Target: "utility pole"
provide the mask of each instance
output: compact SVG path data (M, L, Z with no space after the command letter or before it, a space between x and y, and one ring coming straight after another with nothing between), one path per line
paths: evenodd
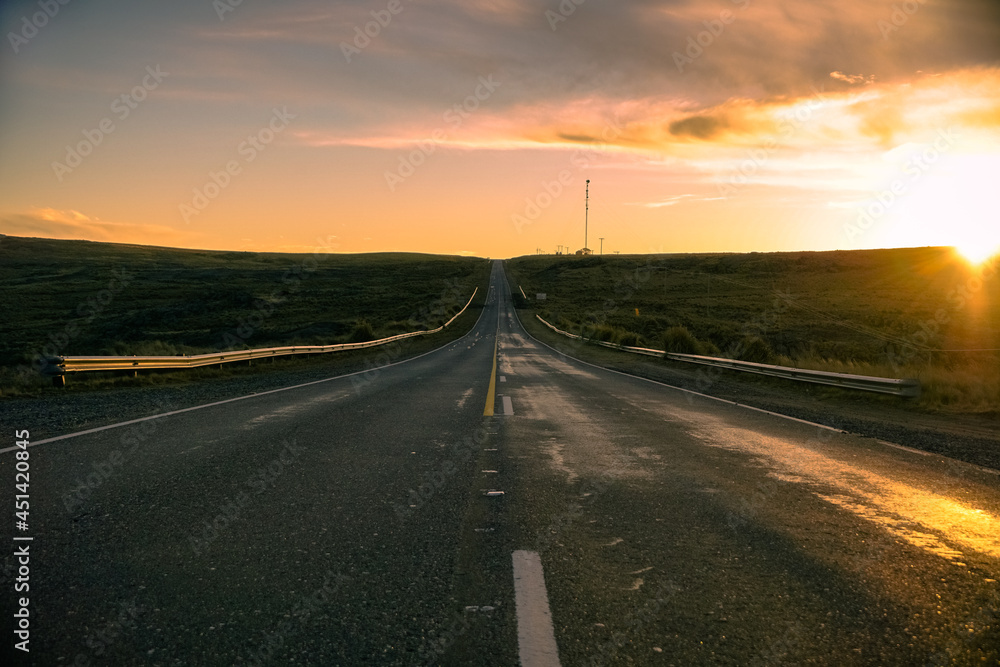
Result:
M599 237L600 242L600 254L603 255L603 241L604 237Z
M588 248L588 234L589 200L589 187L590 179L586 179L586 184L585 209L585 242L583 247L586 249Z

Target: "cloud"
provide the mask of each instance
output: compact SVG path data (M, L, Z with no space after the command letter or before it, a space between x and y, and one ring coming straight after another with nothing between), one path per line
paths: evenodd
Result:
M691 194L683 194L677 196L671 197L661 201L656 202L634 203L630 205L638 205L650 208L658 208L676 205L685 199L695 197Z
M851 85L864 84L868 85L874 83L875 79L874 75L865 76L860 74L856 75L848 75L839 71L834 71L830 73L830 77L844 82Z
M682 106L653 100L635 106L612 143L622 147L641 151L688 156L695 150L775 144L783 148L855 150L873 146L885 148L907 141L921 141L939 129L964 127L983 135L995 145L1000 137L1000 68L977 68L893 83L868 82L859 88L826 91L818 89L805 96L756 99L733 99L721 104L692 111ZM591 137L599 133L599 120L595 118L590 128L582 121L574 121L572 133L562 131L555 135L562 141ZM608 116L611 102L602 114L600 102L591 101L591 117ZM536 128L525 133L536 137Z
M771 145L784 150L810 151L815 150L852 151L890 148L906 141L922 141L943 127L967 128L995 144L1000 141L1000 68L978 68L915 77L903 82L881 82L865 79L865 83L828 90L817 87L804 95L755 98L733 98L716 105L699 106L688 98L662 97L621 99L595 95L554 103L542 101L501 110L490 108L490 99L455 127L443 122L441 112L411 117L407 123L367 128L367 133L336 131L295 133L296 141L313 146L357 146L404 151L427 143L435 130L444 130L443 139L434 142L435 148L486 149L542 148L599 150L636 153L646 159L673 157L690 160L703 159L713 153Z
M955 7L923 5L892 40L883 40L877 24L892 17L894 0L857 1L831 0L803 3L664 0L634 0L612 3L582 3L552 31L545 11L559 11L559 2L526 0L428 0L407 4L372 36L362 37L363 48L348 61L342 52L373 19L371 3L339 3L335 8L318 0L273 5L243 5L224 24L199 22L170 27L171 32L184 35L164 58L174 64L172 83L159 94L184 100L204 96L206 103L266 97L315 108L315 125L309 129L321 135L343 130L366 136L380 126L395 126L460 101L478 76L493 74L506 83L489 107L502 114L529 105L565 106L592 96L620 100L685 99L697 106L713 107L735 98L761 99L806 96L811 86L823 81L850 88L874 81L899 82L918 70L945 71L990 61L983 57L1000 44L1000 22L987 19L988 4L965 0ZM682 73L673 58L726 10L734 19ZM69 78L79 86L89 87L103 74L98 70Z
M669 124L669 132L676 136L687 136L705 140L711 139L730 127L729 122L725 117L714 117L710 115L695 115Z
M198 235L188 232L183 232L169 227L151 224L110 222L90 217L78 211L43 208L24 213L0 215L0 233L9 235L61 239L102 241L107 242L178 246L190 243Z
M551 130L525 132L529 139L555 143L591 143L607 118L601 118L597 128L566 128L585 99L654 106L673 101L671 113L634 121L620 139L633 145L657 144L673 137L690 141L725 138L736 127L734 118L692 112L714 109L735 99L772 100L808 98L812 87L826 84L845 90L868 89L875 81L893 84L909 80L917 70L939 73L997 61L1000 27L991 2L964 0L946 6L924 2L891 39L883 39L877 22L891 20L897 0L819 0L807 3L718 0L626 0L614 3L582 2L553 31L545 11L560 11L558 0L426 0L405 3L348 63L342 51L385 5L302 0L274 5L244 3L221 24L210 8L179 10L154 9L156 22L141 12L117 12L111 17L116 33L161 38L159 60L170 62L171 80L156 94L174 102L201 104L211 122L232 122L221 110L230 105L292 101L304 112L298 126L304 143L329 146L378 144L397 137L439 125L442 111L466 97L479 76L495 75L504 85L483 107L501 119L530 108L552 110ZM105 58L100 66L22 68L24 80L36 85L118 93L134 79L134 64L126 58ZM734 17L682 73L675 65L674 54L681 52L725 11ZM499 132L485 143L520 140ZM464 137L455 143L478 145Z
M626 205L639 206L650 208L660 208L672 206L680 203L683 201L693 202L714 201L723 200L723 197L699 197L693 194L682 194L662 200L653 202L647 202L629 203Z

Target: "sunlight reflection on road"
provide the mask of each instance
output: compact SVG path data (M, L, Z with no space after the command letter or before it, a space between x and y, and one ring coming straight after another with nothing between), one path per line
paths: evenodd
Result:
M785 440L767 437L753 431L732 427L720 420L710 428L703 421L695 434L708 445L751 454L773 469L773 476L789 482L815 485L817 496L860 517L877 523L909 543L961 565L964 554L959 549L971 550L1000 559L1000 516L949 497L898 481L856 465L849 464Z

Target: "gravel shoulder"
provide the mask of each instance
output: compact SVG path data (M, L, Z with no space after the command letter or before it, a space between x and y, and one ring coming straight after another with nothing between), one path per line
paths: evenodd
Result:
M699 367L679 362L663 361L576 341L554 333L539 323L529 311L518 313L522 324L529 334L559 351L590 363L727 400L817 423L867 437L912 448L1000 471L1000 418L993 416L934 413L919 410L906 399L751 375L713 368L709 386L698 373Z

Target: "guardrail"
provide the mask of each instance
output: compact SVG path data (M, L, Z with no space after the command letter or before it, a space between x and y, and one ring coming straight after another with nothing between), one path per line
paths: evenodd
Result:
M66 373L123 370L129 371L175 369L188 369L218 364L266 359L298 354L317 354L374 347L411 337L435 334L446 328L468 308L478 291L477 287L465 306L442 326L432 330L410 332L372 341L315 346L289 346L184 356L67 356L50 358L43 374L52 376L56 386L64 386Z
M537 319L555 332L568 337L628 352L738 371L758 374L787 379L911 398L920 396L921 386L918 379L898 379L846 374L795 368L696 355L672 353L660 350L621 345L587 338L561 330L537 315Z

